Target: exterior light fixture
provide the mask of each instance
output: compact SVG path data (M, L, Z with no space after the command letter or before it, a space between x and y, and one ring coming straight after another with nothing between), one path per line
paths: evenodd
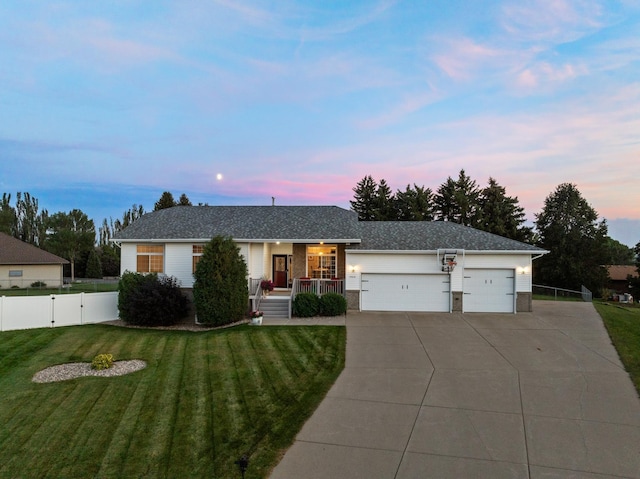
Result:
M247 455L243 455L240 459L236 460L235 463L239 468L242 475L242 478L244 479L246 470L247 470L248 464L249 463Z

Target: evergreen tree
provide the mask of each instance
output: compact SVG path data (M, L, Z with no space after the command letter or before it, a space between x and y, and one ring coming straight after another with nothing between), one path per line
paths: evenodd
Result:
M368 175L358 182L355 188L353 188L354 194L354 200L350 201L351 209L358 214L358 219L361 221L372 221L376 220L376 202L378 186L377 184L370 175Z
M435 218L434 203L434 198L432 190L423 186L421 187L414 184L412 189L408 184L405 191L398 190L395 195L395 201L396 219L402 221L431 221Z
M155 203L154 212L159 210L173 207L177 205L171 192L166 191L162 193L162 194L159 200Z
M178 202L177 205L182 206L192 206L192 204L191 202L185 193L183 193L180 197Z
M434 200L436 207L438 220L449 221L473 227L477 225L480 190L476 182L466 175L464 169L459 172L458 180L453 180L450 176L438 189Z
M195 280L193 287L193 294L198 320L203 323L218 326L242 320L247 310L249 296L246 277L247 273L247 267L238 247L231 238L218 236L205 245L201 259L198 263L194 274Z
M560 185L547 197L542 211L536 215L535 225L539 236L537 245L551 252L536 261L536 282L546 285L577 290L583 285L598 294L607 282L607 272L604 266L607 256L607 226L605 220L598 221L598 214L583 197L574 184L565 183Z
M488 186L481 191L478 202L478 213L476 227L485 231L516 240L521 241L528 242L532 240L532 228L522 226L526 220L524 210L518 203L518 197L507 197L505 188L499 185L495 179L490 177L489 179Z
M381 179L376 190L376 194L374 202L375 207L374 210L374 219L377 221L390 221L396 219L394 204L394 197L390 188L385 180Z
M88 278L102 279L103 273L101 261L99 256L95 248L90 251L88 258L85 277Z

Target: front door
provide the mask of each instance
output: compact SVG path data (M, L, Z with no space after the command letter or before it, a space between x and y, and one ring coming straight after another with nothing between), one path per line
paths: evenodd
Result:
M287 259L287 255L273 255L273 276L274 286L278 288L288 288L288 274Z

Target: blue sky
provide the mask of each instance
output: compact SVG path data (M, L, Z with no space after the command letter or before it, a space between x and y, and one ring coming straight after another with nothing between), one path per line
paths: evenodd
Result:
M135 202L150 211L163 190L187 194L194 203L225 204L270 204L273 195L277 204L334 204L348 208L355 184L366 175L387 180L394 191L414 183L435 189L462 168L483 187L491 175L521 202L531 220L559 183L574 182L583 195L609 223L611 236L631 246L640 240L640 194L637 185L640 160L640 2L628 0L374 1L125 1L93 2L9 0L0 4L0 192L29 191L51 212L81 208L99 225L105 217L117 218Z

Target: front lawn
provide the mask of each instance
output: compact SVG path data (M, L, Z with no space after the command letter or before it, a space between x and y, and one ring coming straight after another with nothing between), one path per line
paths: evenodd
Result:
M593 302L594 306L602 318L611 339L626 369L629 373L640 395L640 307L613 303L609 303Z
M0 332L0 477L100 477L104 478L137 477L240 478L235 461L245 454L250 458L246 478L262 478L268 475L305 421L315 409L344 367L346 331L344 327L255 327L245 326L210 332L157 331L99 325ZM55 383L36 384L31 381L33 374L46 367L66 362L89 361L98 353L113 353L116 359L144 359L148 364L146 369L125 376L108 378L86 377Z

